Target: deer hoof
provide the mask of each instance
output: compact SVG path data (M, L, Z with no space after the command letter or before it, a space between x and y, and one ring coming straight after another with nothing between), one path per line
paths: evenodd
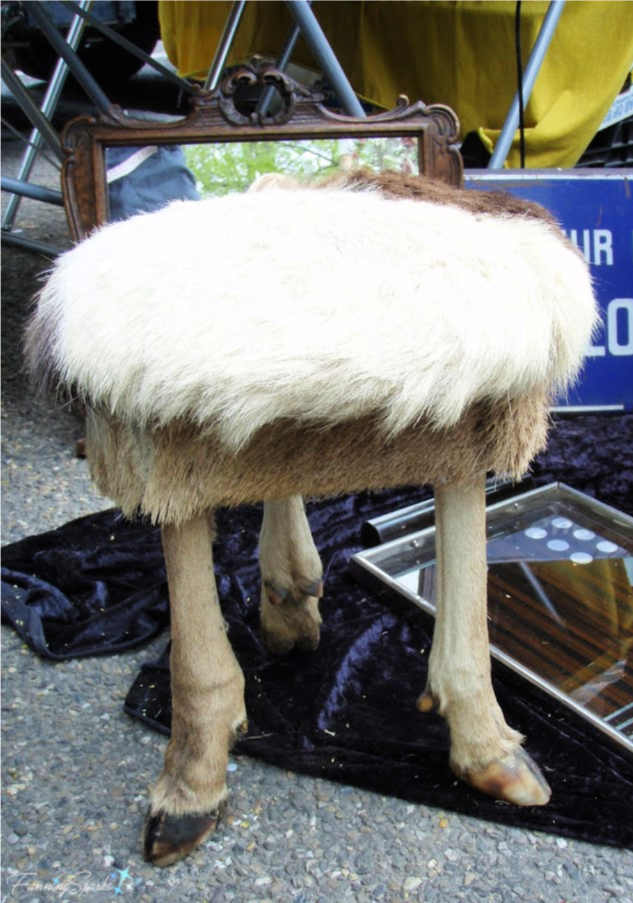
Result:
M279 635L271 631L262 628L262 637L264 644L270 653L280 656L284 656L290 653L295 647L300 650L306 652L313 652L318 648L320 640L320 636L318 631L295 637Z
M305 651L315 651L319 644L321 619L318 608L320 598L323 592L323 585L320 579L308 584L289 590L281 589L268 580L264 584L261 614L261 627L264 644L271 653L278 655L285 655L295 648Z
M143 830L143 851L145 860L159 867L169 866L181 860L207 839L216 828L223 812L219 809L209 814L181 815L171 815L161 811L155 814L148 813Z
M477 789L493 797L521 806L540 806L548 803L551 796L551 790L537 765L523 749L519 748L515 754L493 762L481 771L466 771L461 775L466 782Z
M320 634L317 629L316 633L309 634L299 638L296 641L296 648L302 651L312 652L316 651L319 646L320 640Z
M275 655L282 656L289 654L295 646L295 640L288 637L280 636L272 631L262 628L262 638L265 646L269 652Z

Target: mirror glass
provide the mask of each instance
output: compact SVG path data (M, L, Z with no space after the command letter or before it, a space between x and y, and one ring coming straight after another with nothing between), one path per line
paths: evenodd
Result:
M196 187L202 196L217 195L244 191L260 176L266 173L280 173L301 178L327 176L339 171L364 166L375 171L393 170L415 175L419 174L418 138L397 136L380 138L334 138L303 140L266 141L245 143L186 145L183 149L186 162L196 181Z
M418 136L357 137L333 138L300 139L248 142L226 142L106 147L109 221L124 219L138 212L155 210L172 200L183 198L191 199L245 192L260 176L269 173L291 175L299 179L313 179L360 167L378 171L392 170L412 175L420 174Z
M488 606L491 654L585 718L633 753L633 519L559 483L487 507ZM436 613L437 575L434 527L429 528L354 556L354 568L391 587L430 614Z

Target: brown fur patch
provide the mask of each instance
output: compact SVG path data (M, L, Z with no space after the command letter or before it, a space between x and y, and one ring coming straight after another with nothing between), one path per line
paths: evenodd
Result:
M550 212L538 204L523 199L504 191L473 190L449 185L423 175L417 176L408 176L400 173L387 171L377 173L363 168L341 175L337 175L315 186L327 188L352 188L356 190L377 190L384 196L389 198L422 201L443 205L456 206L475 215L508 216L515 217L520 216L543 221L557 228L557 222Z
M186 423L142 433L105 415L91 412L88 421L88 453L93 477L102 492L115 499L129 517L140 510L157 522L177 523L218 506L231 506L293 496L326 497L353 491L430 483L457 483L470 481L483 469L518 476L524 473L534 455L544 446L548 421L546 396L542 393L518 401L474 406L456 427L439 432L422 423L388 442L373 421L367 419L344 423L328 430L302 429L293 424L281 423L261 429L249 445L236 455L227 452L213 436L204 437Z

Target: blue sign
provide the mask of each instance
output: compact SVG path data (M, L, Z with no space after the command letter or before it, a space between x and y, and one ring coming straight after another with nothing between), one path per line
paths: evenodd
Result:
M466 188L481 189L501 189L542 205L556 216L564 232L579 248L590 266L602 315L601 331L587 351L585 365L579 384L559 404L562 409L632 410L633 403L633 171L621 169L616 172L594 171L535 171L519 172L465 171Z

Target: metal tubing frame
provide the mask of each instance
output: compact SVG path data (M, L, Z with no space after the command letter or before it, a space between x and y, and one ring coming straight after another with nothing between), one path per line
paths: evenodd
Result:
M301 33L299 26L296 21L276 61L276 67L279 71L284 72L289 62L295 47L297 40ZM270 84L263 91L257 106L257 113L263 117L267 114L270 104L276 90ZM307 0L311 6L312 0Z
M236 0L233 5L226 23L215 54L207 75L204 85L204 91L212 91L217 87L228 56L229 52L234 40L246 6L247 0Z
M110 101L75 52L79 45L87 23L101 31L104 35L152 67L183 91L194 93L197 89L145 53L106 25L96 20L90 11L95 0L83 0L79 4L61 0L61 4L75 14L65 40L49 20L40 3L32 3L31 11L44 34L60 57L50 81L41 110L35 104L19 79L3 59L2 64L3 78L34 127L30 140L30 145L23 158L18 181L24 183L29 179L35 159L45 139L61 162L65 159L59 138L48 119L55 109L68 73L72 73L93 102L104 114L110 109ZM2 221L2 230L10 230L15 220L21 198L26 195L24 190L16 193L10 199Z
M47 120L52 116L60 97L69 69L65 61L61 58L57 63L45 94L41 108L41 115ZM27 182L45 137L36 126L30 135L30 143L22 159L18 179ZM11 230L17 214L21 199L20 195L15 195L9 199L2 221L1 227L3 231ZM74 50L79 46L86 23L77 15L71 24L67 37L68 47ZM81 6L88 9L95 0L81 0Z
M565 4L565 0L551 0L543 22L524 72L522 96L524 108L527 105L533 87L554 34ZM519 122L519 96L517 91L488 165L488 169L499 169L503 167L511 147Z
M111 102L91 74L88 69L50 20L44 10L44 5L41 0L31 0L29 10L33 18L41 29L57 54L64 60L70 71L77 80L92 102L102 114L107 115L111 108ZM86 24L80 19L83 25Z
M1 241L2 245L19 248L20 250L34 251L52 259L65 252L63 249L48 245L39 241L19 236L14 233L2 231L1 236Z
M2 176L0 180L0 186L1 190L11 192L18 195L58 206L63 207L63 197L61 192L60 192L14 178Z
M285 44L279 59L286 66L299 34L303 36L310 49L321 66L348 115L364 118L366 114L361 105L326 37L310 7L310 0L287 0L286 4L296 24ZM204 90L213 90L218 83L246 7L246 0L237 0L232 7L204 85ZM270 101L270 91L260 99L260 112L265 112Z
M169 69L104 23L97 20L91 12L83 9L71 0L58 0L62 6L79 16L115 43L145 63L181 89L186 92L192 94L197 92L198 89Z
M359 118L364 118L366 114L347 78L341 66L315 16L307 0L287 0L286 4L297 24L310 49L323 69L346 113Z
M65 157L58 134L53 128L50 122L35 103L19 78L3 57L1 63L2 78L17 101L21 109L28 118L34 128L46 141L53 152L60 162L64 161Z

